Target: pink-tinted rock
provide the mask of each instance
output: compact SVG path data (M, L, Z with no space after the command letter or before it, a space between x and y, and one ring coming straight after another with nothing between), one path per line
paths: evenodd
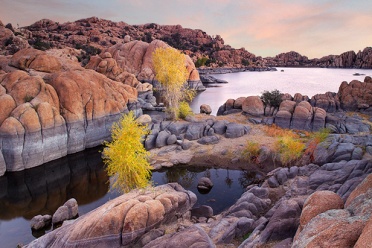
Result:
M342 209L344 205L343 201L340 196L333 192L329 191L317 191L309 196L305 202L302 211L300 219L300 227L301 229L306 225L316 216L331 209Z
M348 207L353 200L359 196L366 193L368 190L372 189L372 174L369 174L363 181L363 182L358 185L357 188L355 188L349 196L345 203L345 207Z
M364 226L364 221L358 217L352 217L348 211L344 210L330 210L317 216L310 221L297 236L293 243L292 247L295 248L306 247L310 248L321 247L353 247L361 234Z
M370 219L364 227L362 232L354 247L355 248L360 248L371 247L372 241L372 214L370 218Z
M91 246L93 241L95 246L100 247L108 247L133 246L138 239L144 234L162 224L166 224L177 220L177 216L181 216L191 209L196 201L196 197L191 191L185 191L179 184L166 184L150 190L138 190L125 194L110 201L98 208L80 217L71 224L67 224L56 230L45 235L29 244L27 247L41 246L58 247L65 246L66 243L73 244L76 246Z
M260 116L264 114L264 105L262 101L259 96L249 96L243 101L242 106L242 110L246 113L250 115L256 116Z

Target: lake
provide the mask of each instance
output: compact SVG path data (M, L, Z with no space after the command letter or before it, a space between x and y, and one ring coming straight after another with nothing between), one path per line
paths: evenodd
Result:
M207 104L211 106L212 110L212 114L216 115L218 108L230 98L235 99L239 97L245 97L249 96L260 95L266 90L271 91L277 89L283 93L288 93L293 96L296 93L300 93L303 95L307 95L311 98L314 94L324 93L328 91L337 92L341 83L345 81L349 82L355 79L363 81L366 76L372 76L372 69L338 69L316 68L277 68L277 71L253 72L243 72L224 74L210 74L216 78L228 81L228 84L219 84L209 85L205 91L197 95L190 105L195 113L199 113L201 104ZM354 73L365 74L361 76L353 76Z

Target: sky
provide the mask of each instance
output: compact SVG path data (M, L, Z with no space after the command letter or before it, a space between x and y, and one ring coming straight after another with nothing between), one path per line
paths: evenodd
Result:
M176 0L107 0L103 1L95 0L0 0L0 19L4 24L11 23L16 27L28 26L41 19L45 18L60 22L73 21L93 16L114 21L123 21L132 25L138 24L153 23L174 25L179 24L185 28L200 29L211 35L221 35L225 43L235 48L243 47L257 56L274 56L283 52L295 51L310 58L317 58L327 55L333 54L337 55L350 50L357 52L368 46L372 46L372 1L368 0L243 0L190 0L186 1Z

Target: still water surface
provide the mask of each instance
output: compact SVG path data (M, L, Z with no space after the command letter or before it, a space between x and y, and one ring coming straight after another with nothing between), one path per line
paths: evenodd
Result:
M365 76L372 76L372 70L358 69L338 69L316 68L277 68L277 71L257 72L244 72L225 74L213 74L214 77L228 81L228 84L209 85L206 91L196 96L191 105L194 112L199 114L199 108L201 104L207 104L211 106L212 110L212 114L216 114L219 107L230 98L235 99L239 97L245 97L249 96L260 95L266 90L271 91L277 89L282 92L291 94L293 96L296 92L311 97L316 94L328 92L338 92L340 84L344 81L350 82L355 79L360 81L364 80ZM353 73L366 74L361 76L354 76Z
M79 214L81 215L94 209L119 195L118 191L110 190L109 178L104 169L99 150L103 148L94 148L56 160L38 167L24 171L13 173L8 173L0 179L0 247L15 247L19 244L26 244L44 233L32 233L29 224L32 217L39 214L53 214L59 206L72 197L76 199L79 205ZM156 186L170 182L178 182L186 189L194 192L199 200L195 206L206 204L212 206L215 213L219 213L231 205L240 197L244 190L258 175L252 172L233 170L206 168L172 168L163 171L153 172L152 179ZM215 185L208 194L200 194L197 189L197 180L204 176L211 178Z

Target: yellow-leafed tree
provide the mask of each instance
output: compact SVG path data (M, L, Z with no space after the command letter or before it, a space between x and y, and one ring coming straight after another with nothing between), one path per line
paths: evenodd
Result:
M153 53L153 64L155 72L155 78L159 81L162 86L164 97L167 102L167 108L169 112L171 119L175 119L177 116L180 101L182 97L182 89L184 85L188 78L188 72L186 68L185 61L185 57L182 53L175 49L170 47L164 48L158 47Z
M118 189L123 192L127 192L135 188L142 188L148 186L151 175L150 165L148 161L149 153L145 149L141 142L144 136L149 133L147 126L143 126L136 121L133 112L128 113L130 114L123 115L119 121L113 124L112 129L112 142L105 142L106 147L103 152L103 160L107 167L106 169L109 176L113 176L113 187Z

